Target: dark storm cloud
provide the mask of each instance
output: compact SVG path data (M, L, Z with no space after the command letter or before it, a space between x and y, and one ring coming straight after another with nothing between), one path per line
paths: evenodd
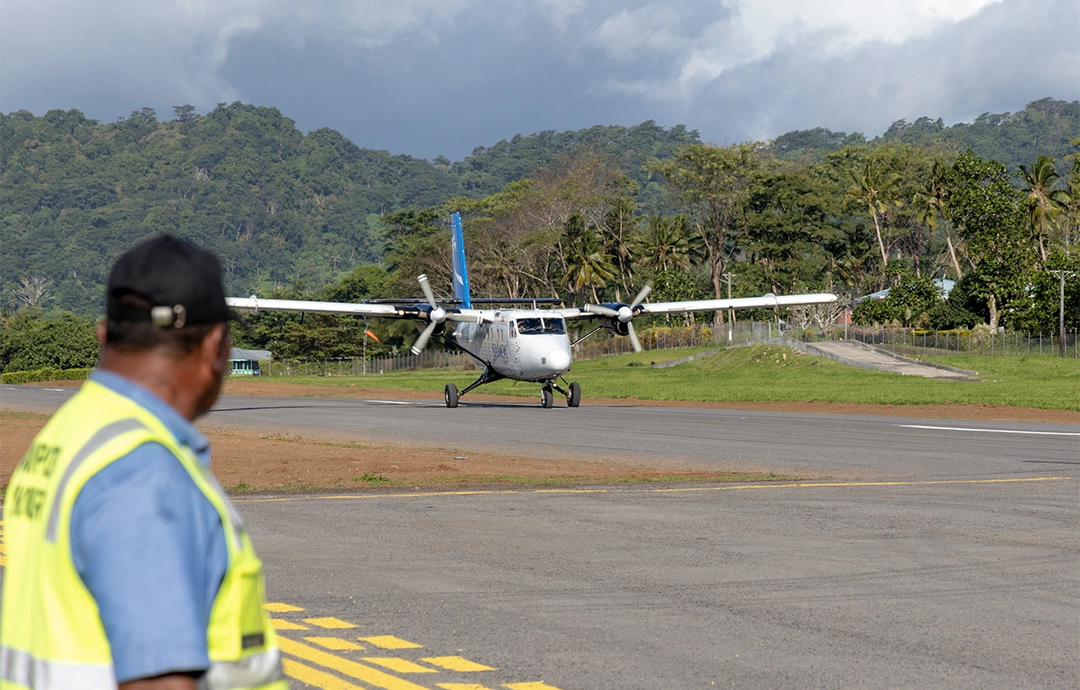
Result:
M360 145L426 157L443 154L455 159L514 134L656 120L667 127L682 122L710 141L733 142L819 126L876 135L898 117L941 116L950 124L988 111L1015 110L1042 96L1075 100L1080 94L1080 53L1075 36L1080 17L1075 0L954 0L946 5L932 0L781 0L628 2L568 0L311 0L303 4L284 0L115 0L93 3L72 0L6 0L0 11L0 110L28 109L39 114L50 108L77 108L105 122L147 105L168 118L171 106L191 102L203 113L219 102L237 100L277 107L303 130L332 126Z
M882 133L893 121L903 118L911 121L921 116L942 117L947 124L970 121L983 112L1016 111L1028 102L1047 96L1068 100L1080 99L1080 52L1075 41L1076 26L1080 26L1080 6L1070 0L1043 3L1023 1L988 7L975 17L899 45L870 44L853 53L824 60L807 59L813 52L810 45L788 45L774 55L724 75L709 87L687 110L698 115L703 136L719 143L776 136L788 131L820 126L847 132L860 131L870 137Z

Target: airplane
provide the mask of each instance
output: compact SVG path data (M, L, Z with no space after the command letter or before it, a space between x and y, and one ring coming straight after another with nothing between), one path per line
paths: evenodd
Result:
M771 294L753 298L715 299L656 303L645 302L652 289L647 284L630 303L611 302L568 308L540 308L539 304L562 304L559 299L472 299L470 293L460 212L451 215L453 300L437 300L426 275L419 275L418 282L426 300L369 300L359 303L347 303L249 298L226 298L228 306L243 311L281 311L344 314L393 319L412 319L422 329L410 351L419 355L432 337L440 337L472 357L483 369L478 379L460 391L454 383L445 384L444 399L447 408L457 408L460 398L481 385L504 379L541 384L541 407L552 408L556 391L565 397L568 407L579 407L582 387L576 382L567 383L564 377L571 369L571 347L602 329L618 336L629 337L636 352L643 350L633 326L633 318L648 315L831 303L838 297L825 293L778 296ZM567 320L596 319L598 326L571 344L566 327ZM474 303L500 305L532 304L532 308L514 308L474 309Z

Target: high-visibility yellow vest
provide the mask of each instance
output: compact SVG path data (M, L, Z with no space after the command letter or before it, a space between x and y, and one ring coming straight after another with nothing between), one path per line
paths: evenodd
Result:
M27 688L35 690L93 690L117 687L111 652L95 600L78 575L70 550L70 517L76 499L86 482L109 464L149 441L169 448L219 514L227 541L228 567L211 611L207 632L210 667L205 678L207 688L286 690L277 639L265 610L262 569L239 515L213 476L190 450L181 446L157 417L130 399L90 380L46 425L12 475L4 504L4 535L6 555L0 623L0 690Z

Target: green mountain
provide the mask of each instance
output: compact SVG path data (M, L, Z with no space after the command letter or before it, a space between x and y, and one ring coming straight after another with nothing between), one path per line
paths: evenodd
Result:
M0 231L3 248L0 275L4 308L29 299L86 314L101 313L103 288L111 261L137 241L161 232L170 232L212 249L221 257L228 290L236 295L282 285L317 286L333 282L359 265L381 258L380 214L412 206L420 208L438 205L455 196L485 196L569 151L585 146L603 153L635 179L643 180L643 163L698 137L681 126L667 130L650 121L635 127L596 127L576 132L543 132L476 149L465 161L426 160L358 147L334 130L318 129L305 135L276 109L233 103L198 117L190 107L177 108L177 119L160 122L151 108L114 123L101 124L76 111L51 111L38 118L25 110L0 116Z
M1075 150L1069 140L1080 136L1080 102L1045 98L1028 104L1024 110L1013 113L982 114L971 123L960 123L946 127L941 118L921 117L910 123L903 119L896 121L881 135L869 141L860 133L847 134L822 128L790 132L776 138L771 149L778 157L788 160L821 160L829 152L851 145L891 143L902 143L920 146L942 146L957 153L970 149L979 157L1003 162L1012 173L1021 165L1031 166L1039 154L1048 155L1060 161Z
M656 213L668 210L664 187L645 171L646 160L667 157L682 144L700 141L697 132L680 125L666 130L649 121L633 127L601 126L570 132L546 131L477 148L462 161L427 160L359 147L329 128L303 133L276 109L233 103L199 116L191 106L177 107L173 120L161 121L150 108L109 124L90 120L77 110L49 112L39 117L25 111L0 114L0 309L31 303L93 315L103 312L103 289L112 260L137 241L169 231L214 251L221 256L228 292L244 295L277 287L317 287L335 282L360 265L381 260L384 249L381 215L410 207L429 208L459 196L483 198L567 154L588 148L638 184L638 212ZM940 120L900 121L875 140L821 129L783 134L772 146L778 157L794 160L817 160L840 147L896 141L924 145L939 143L1015 166L1033 162L1038 152L1059 158L1071 152L1067 139L1080 131L1080 103L1042 99L1019 113L981 116L973 123L944 127Z

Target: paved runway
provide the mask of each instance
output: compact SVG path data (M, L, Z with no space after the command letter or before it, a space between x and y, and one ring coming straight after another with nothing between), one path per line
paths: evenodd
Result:
M336 690L442 688L446 690L747 687L1076 687L1080 682L1080 431L1074 426L659 408L598 407L543 410L532 404L465 406L451 411L436 405L347 400L225 398L206 423L468 449L480 446L554 457L603 456L684 467L790 469L832 479L781 484L685 486L575 490L245 498L239 504L266 565L269 591L294 684ZM0 403L44 410L68 394L4 386Z

